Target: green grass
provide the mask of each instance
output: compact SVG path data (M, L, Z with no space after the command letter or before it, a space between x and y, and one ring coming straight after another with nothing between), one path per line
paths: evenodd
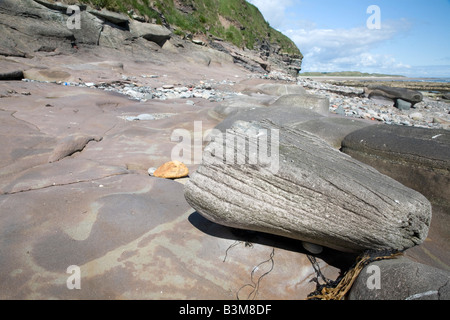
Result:
M129 10L134 10L134 12L142 16L147 17L151 19L157 19L160 23L160 18L158 12L151 7L150 0L78 0L82 3L89 4L96 8L104 8L111 11L124 13L127 14Z
M78 0L84 3L113 11L127 13L131 8L136 13L150 19L155 19L157 23L162 23L163 19L175 29L174 33L178 35L194 34L209 34L226 40L242 48L254 49L258 44L264 41L274 44L278 44L281 48L281 52L302 57L301 53L295 44L286 36L272 28L255 6L243 0L186 0L180 1L185 8L196 8L188 14L183 12L176 7L174 0ZM230 21L230 25L225 28L219 20L219 16L223 19Z

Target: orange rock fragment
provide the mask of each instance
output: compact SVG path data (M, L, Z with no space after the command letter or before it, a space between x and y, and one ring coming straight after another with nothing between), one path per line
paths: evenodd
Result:
M187 167L182 162L178 161L174 160L176 161L171 161L164 164L157 169L153 174L153 176L161 178L172 179L180 178L185 177L189 174L189 171Z

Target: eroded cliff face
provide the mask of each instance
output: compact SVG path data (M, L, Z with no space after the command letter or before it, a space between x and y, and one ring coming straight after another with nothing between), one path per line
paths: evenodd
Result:
M51 52L55 51L68 53L83 47L101 47L127 51L131 48L134 53L139 52L146 53L159 51L162 47L175 52L179 48L190 50L193 55L206 52L211 56L227 61L231 60L253 72L269 72L273 70L280 70L296 76L301 69L302 54L292 41L268 25L258 11L253 20L244 23L229 16L239 15L236 8L224 18L218 10L201 11L203 1L189 1L185 6L178 3L171 12L166 2L153 11L157 18L150 17L135 9L123 7L124 12L116 12L76 1L65 0L61 2L46 0L1 0L0 5L0 55L30 57L36 52L42 51ZM199 21L196 27L184 24L183 18L195 19L195 12L199 15ZM215 15L220 16L218 28L210 21ZM244 1L242 5L246 8L250 5ZM74 5L80 10L75 10L69 5ZM173 24L176 15L178 24ZM261 30L261 22L265 27ZM258 10L252 6L252 10Z

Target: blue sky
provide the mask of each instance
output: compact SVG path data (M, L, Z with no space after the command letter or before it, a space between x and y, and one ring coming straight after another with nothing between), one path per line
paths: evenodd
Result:
M339 0L248 0L258 7L270 25L291 38L297 45L304 55L302 72L315 71L358 71L376 73L399 74L412 77L450 77L450 0ZM374 12L366 13L370 5L377 5L380 10L380 29L367 28L367 21Z

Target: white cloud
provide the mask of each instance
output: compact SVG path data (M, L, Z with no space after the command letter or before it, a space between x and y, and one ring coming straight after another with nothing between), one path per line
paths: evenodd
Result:
M411 71L411 67L394 58L395 52L389 52L382 54L373 53L378 47L395 40L396 36L403 34L411 28L411 24L407 20L389 21L382 20L381 29L369 29L365 24L359 27L347 29L342 28L334 29L321 29L312 21L296 21L286 18L289 14L289 7L293 5L293 0L248 0L259 9L271 26L279 30L292 39L301 51L304 56L302 70L307 71L335 71L352 70L366 72L393 73L404 74Z
M308 29L286 30L283 32L295 42L302 52L304 56L303 65L303 71L331 71L354 70L369 72L381 72L405 68L409 68L409 66L397 61L391 54L375 54L371 52L380 45L392 40L397 35L409 29L410 25L404 21L396 22L384 22L380 30L369 29L365 26L348 29Z
M249 0L249 2L256 6L260 11L263 15L265 19L269 22L272 27L278 29L282 27L285 21L286 12L286 8L292 5L292 0L280 0L276 1L270 0Z

